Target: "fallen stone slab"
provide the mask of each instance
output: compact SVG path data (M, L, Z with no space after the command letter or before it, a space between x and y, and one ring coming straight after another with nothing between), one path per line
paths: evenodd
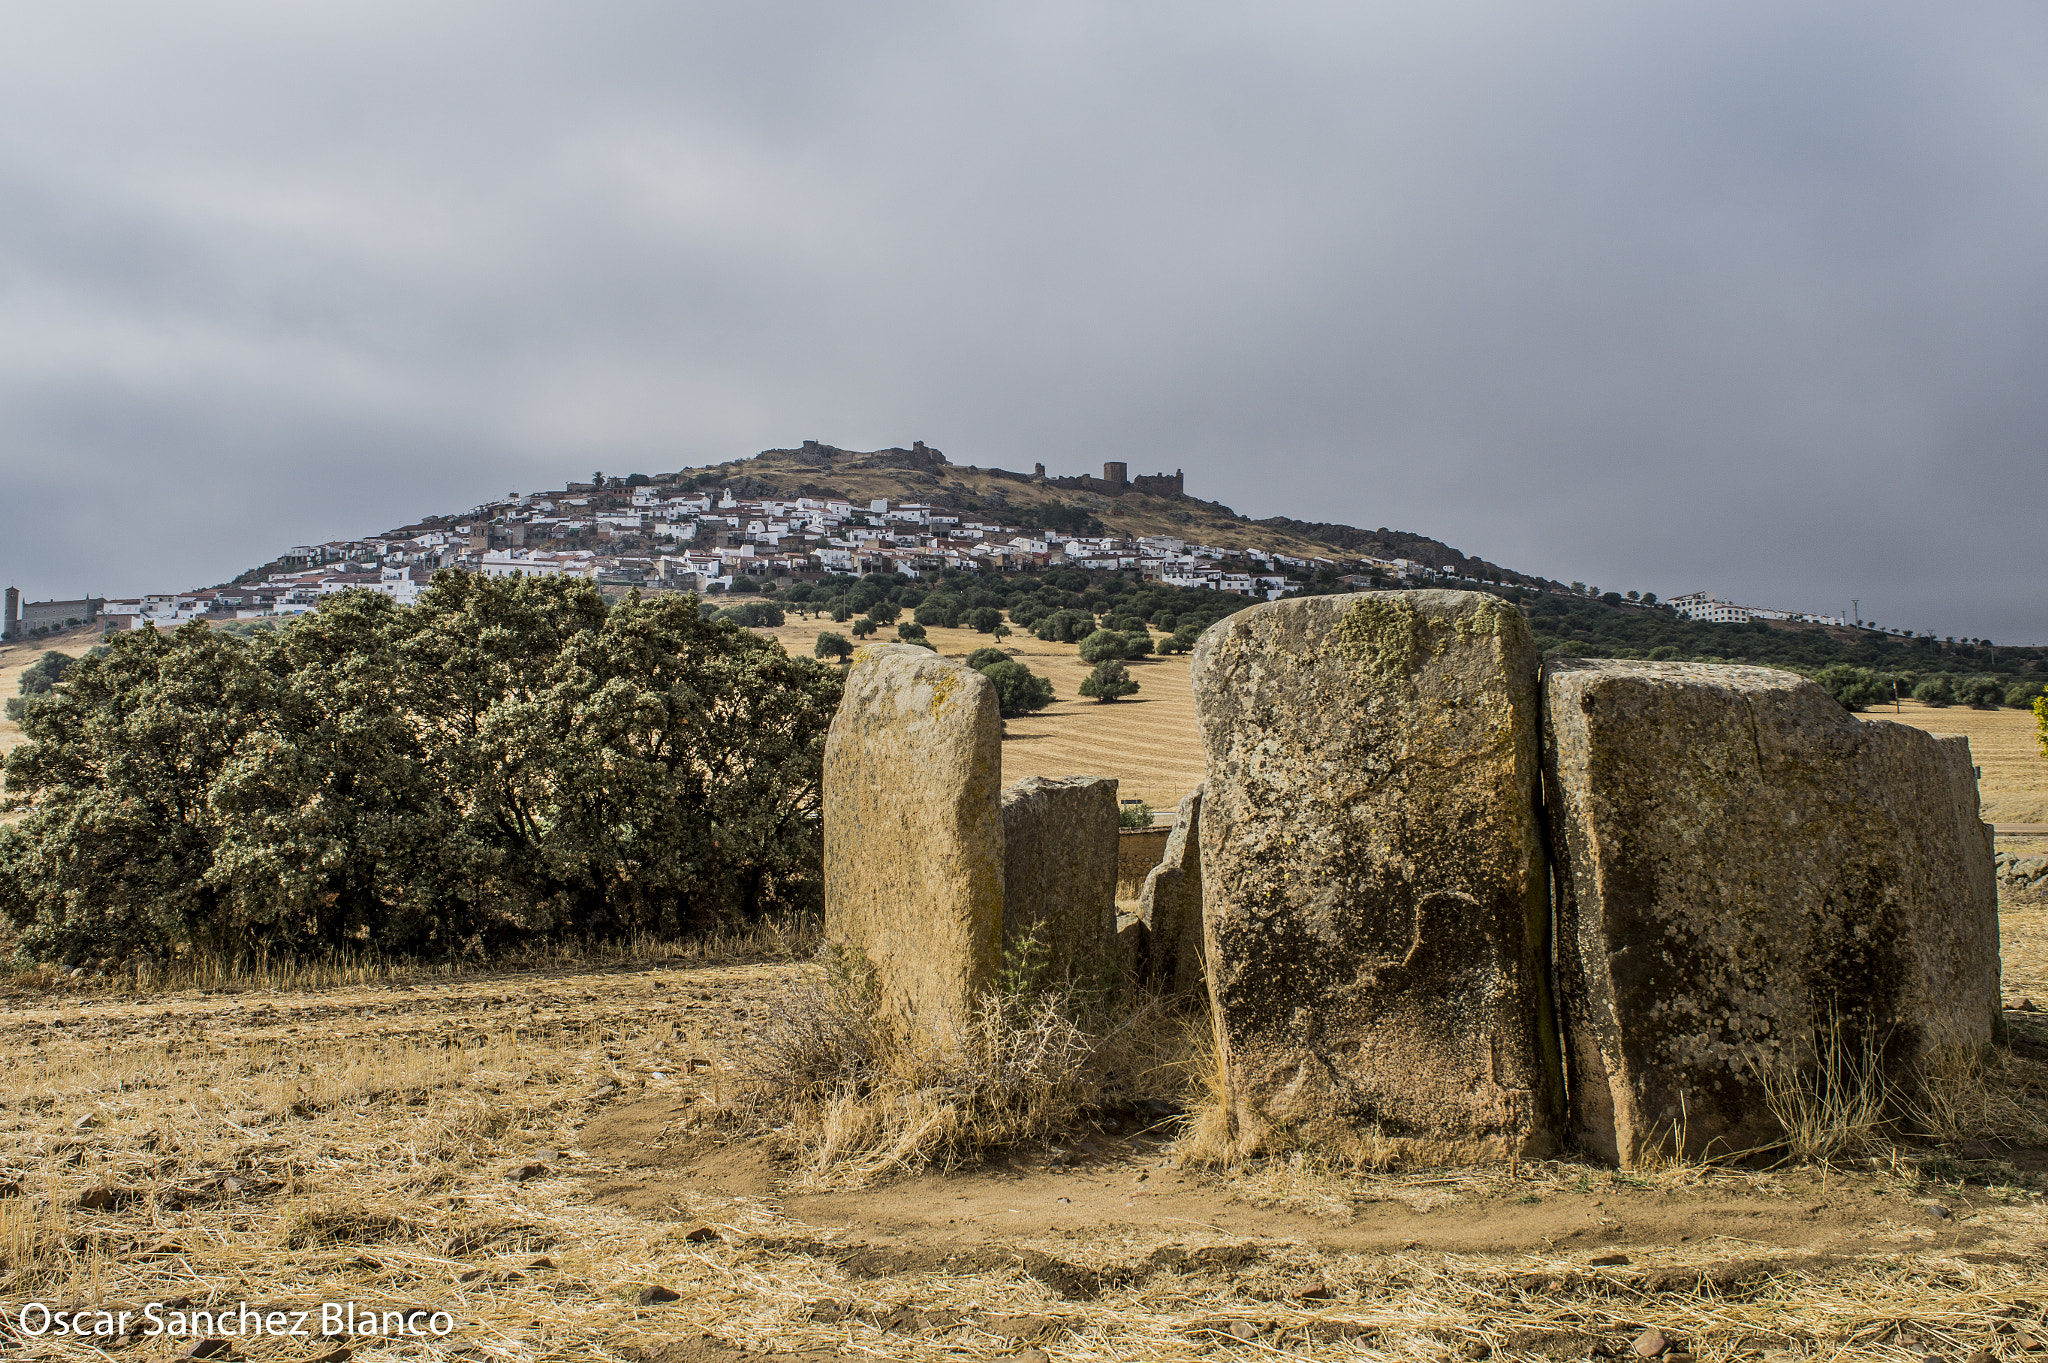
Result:
M1063 778L1029 777L1004 790L1001 797L1004 855L1002 934L1006 967L1030 974L1037 982L1074 984L1093 989L1108 988L1118 971L1116 890L1118 867L1118 782L1111 778L1074 776Z
M823 819L826 937L863 958L874 971L882 1010L928 1037L950 1041L964 1036L978 997L994 986L1000 962L1003 891L1003 835L1000 803L1001 723L995 690L984 676L924 648L895 644L862 647L848 671L843 698L828 733L823 765Z
M1558 864L1558 959L1573 1126L1585 1149L1629 1166L1658 1153L1729 1154L1771 1145L1782 1136L1765 1077L1812 1085L1832 1053L1840 1075L1854 1078L1867 1054L1891 1082L1911 1083L1916 1065L1988 1043L1998 1008L1999 959L1991 831L1982 823L1968 741L1852 717L1815 684L1787 671L1736 665L1578 660L1551 663L1545 677L1545 743L1552 844Z
M1166 991L1192 992L1206 991L1205 951L1203 941L1199 823L1203 787L1198 785L1180 804L1160 862L1146 875L1138 897L1137 919L1144 925L1149 957L1147 967L1153 983Z
M1548 873L1539 814L1538 657L1527 622L1515 607L1485 593L1410 591L1294 599L1243 610L1205 632L1195 647L1191 673L1208 766L1198 828L1208 967L1234 1147L1247 1152L1305 1142L1341 1155L1437 1162L1548 1155L1555 1146L1563 1098L1547 991Z

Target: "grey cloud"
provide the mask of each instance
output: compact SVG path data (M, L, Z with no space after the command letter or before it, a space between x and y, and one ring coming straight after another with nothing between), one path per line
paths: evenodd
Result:
M964 462L1187 468L1192 489L1247 511L1410 527L1525 570L1665 593L1704 586L1772 604L1833 609L1855 595L1882 622L2018 641L2048 639L2048 608L2029 577L2043 463L2048 109L2037 93L2048 21L2025 5L1440 6L356 5L318 14L217 3L166 8L108 0L19 17L0 62L0 461L7 492L0 570L33 593L160 588L220 579L293 541L366 531L600 467L657 471L814 436L850 446L925 438Z

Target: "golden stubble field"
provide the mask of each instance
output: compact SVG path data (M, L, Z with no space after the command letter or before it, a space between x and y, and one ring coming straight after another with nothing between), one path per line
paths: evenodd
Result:
M1042 642L1020 629L1002 642L969 629L928 629L928 640L945 656L962 659L979 647L997 646L1054 683L1056 700L1045 712L1005 721L1002 779L1006 785L1029 776L1092 775L1118 778L1120 798L1143 799L1156 810L1169 811L1204 778L1204 764L1185 655L1132 660L1128 669L1142 689L1127 699L1105 703L1080 697L1079 686L1093 668L1080 660L1075 645ZM825 619L805 620L790 614L782 627L757 631L778 638L788 652L810 655L818 633L829 630L847 636L847 627ZM893 641L893 626L875 637Z

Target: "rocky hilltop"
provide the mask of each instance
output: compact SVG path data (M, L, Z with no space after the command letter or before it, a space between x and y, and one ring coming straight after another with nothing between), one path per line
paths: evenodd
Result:
M1543 580L1503 569L1420 533L1272 517L1253 521L1223 504L1186 493L1181 472L1128 474L1124 463L1105 464L1104 476L1047 473L1043 464L1028 472L957 464L924 443L869 451L848 450L814 440L793 448L764 450L755 456L667 476L714 482L741 497L841 497L860 503L880 498L921 501L956 510L1061 527L1092 517L1108 532L1131 536L1170 536L1229 549L1255 549L1301 556L1404 558L1436 568L1540 586Z

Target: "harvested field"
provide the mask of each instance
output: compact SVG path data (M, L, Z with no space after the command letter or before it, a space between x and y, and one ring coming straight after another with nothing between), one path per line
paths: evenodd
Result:
M1002 779L1006 785L1029 776L1101 775L1118 778L1120 799L1143 799L1157 811L1171 811L1183 796L1203 779L1204 765L1185 655L1132 660L1128 668L1142 689L1130 698L1106 704L1080 697L1079 686L1093 668L1081 660L1074 645L1043 642L1020 630L999 644L1033 671L1053 680L1056 700L1045 712L1006 721ZM819 631L847 633L828 619L807 621L792 616L782 627L759 631L779 638L788 651L810 655ZM966 629L929 629L927 638L945 656L962 659L977 648L999 645L993 637ZM894 639L893 628L880 637Z
M82 656L98 639L97 633L89 630L74 630L67 633L29 642L0 645L0 699L18 697L21 674L47 651L57 651L73 657ZM23 740L18 726L0 715L0 760Z
M2048 824L2048 754L2044 754L2038 739L2036 721L2031 712L2014 709L1978 710L1963 706L1931 707L1909 700L1892 707L1875 708L1859 717L1872 722L1900 722L1932 732L1964 735L1969 739L1974 762L1981 770L1982 816L1986 822L2005 824Z
M1895 1154L1848 1171L1673 1169L1640 1176L1569 1162L1357 1176L1279 1160L1230 1175L1180 1164L1171 1120L1114 1121L976 1169L904 1177L856 1191L792 1193L762 1144L723 1133L730 1060L808 966L767 958L707 962L650 956L517 972L310 987L134 993L20 977L9 992L0 1041L13 1061L0 1088L0 1290L18 1358L84 1358L127 1344L147 1358L183 1353L192 1340L22 1338L19 1308L29 1300L129 1310L139 1332L146 1302L306 1311L316 1332L323 1302L448 1312L448 1335L395 1342L357 1326L349 1338L236 1339L235 1358L384 1358L737 1360L740 1354L813 1358L1032 1359L1579 1357L1622 1354L1651 1326L1694 1356L1962 1357L2048 1337L2048 1216L2040 1197L2048 1150L2023 1145ZM2047 1078L2048 1034L2017 1014L2024 1078Z

